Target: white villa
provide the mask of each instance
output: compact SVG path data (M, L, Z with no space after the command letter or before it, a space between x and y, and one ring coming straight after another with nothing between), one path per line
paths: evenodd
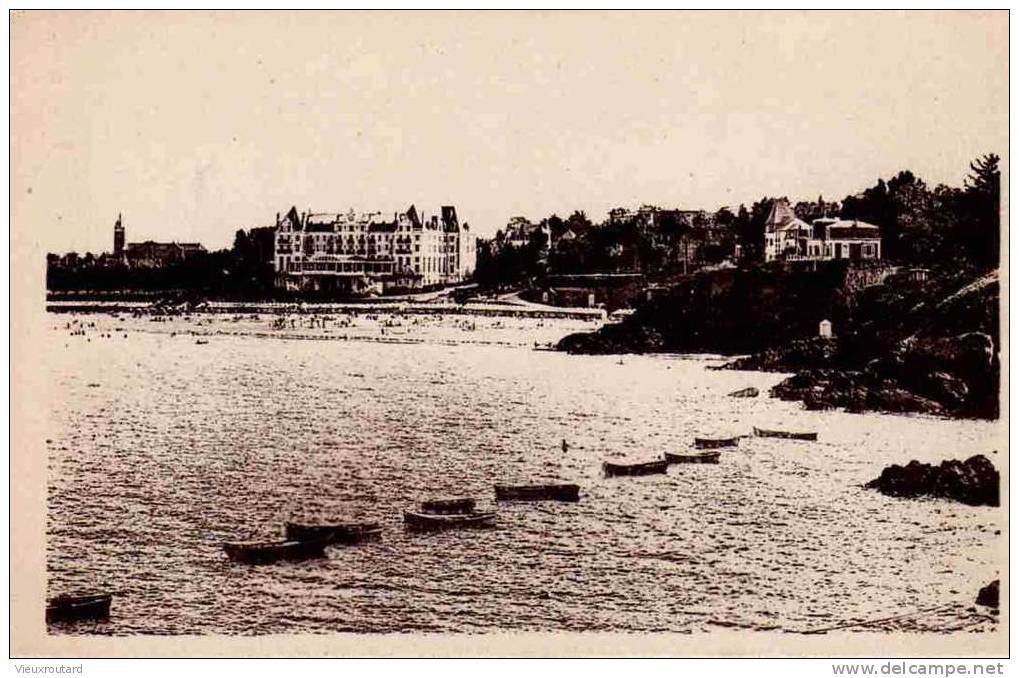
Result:
M881 259L881 236L879 227L862 221L831 218L819 218L809 224L798 218L786 200L776 200L773 204L765 225L765 261L799 261L849 259Z

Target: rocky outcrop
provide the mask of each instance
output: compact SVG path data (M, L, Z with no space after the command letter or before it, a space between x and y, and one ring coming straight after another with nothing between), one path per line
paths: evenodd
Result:
M770 391L771 396L785 400L802 401L806 409L815 410L842 408L850 412L861 412L875 410L896 413L946 414L946 409L937 401L904 388L894 380L870 372L831 370L811 370L798 373L773 387Z
M964 461L945 460L938 466L912 461L905 466L893 465L884 469L878 478L866 484L867 488L876 489L886 495L898 497L918 497L925 496L946 498L975 506L981 505L1000 506L1000 475L989 459L983 455L976 455Z
M815 337L817 338L794 341L737 359L723 365L721 369L774 372L793 372L833 363L837 349L837 340L830 338Z
M839 324L843 316L842 286L847 272L844 263L836 263L817 271L789 271L760 267L700 271L681 280L665 294L637 308L634 314L618 324L607 325L595 332L569 335L560 341L557 349L574 353L706 352L728 354L741 354L754 352L816 334L820 320L828 319Z
M870 360L859 370L831 369L804 369L771 389L772 396L787 400L801 400L809 410L842 407L851 412L874 410L898 413L921 413L962 417L996 418L998 414L998 386L996 356L993 341L988 334L974 332L921 343L903 343L888 355Z
M813 339L766 351L731 363L730 368L796 371L794 375L771 389L773 397L802 401L807 409L845 408L849 412L877 411L994 419L999 416L999 372L997 319L998 297L997 272L987 274L951 293L954 282L940 281L936 289L874 290L872 298L862 304L846 337L830 340Z
M999 416L999 284L996 270L975 278L945 271L920 284L893 277L849 295L837 268L797 274L763 268L719 271L695 275L677 285L667 296L642 307L622 324L607 326L595 333L570 335L560 342L558 349L579 353L639 353L663 351L729 353L751 353L720 368L795 373L772 389L771 396L803 402L807 409L845 408L849 412L877 411L995 419ZM819 319L832 319L837 337L816 337Z
M999 608L999 580L994 580L989 584L981 588L978 593L976 600L976 604L994 608Z
M642 325L631 328L623 324L617 325L607 325L597 332L572 334L561 340L557 346L557 350L581 354L597 354L652 353L664 350L666 345L660 333L652 327Z

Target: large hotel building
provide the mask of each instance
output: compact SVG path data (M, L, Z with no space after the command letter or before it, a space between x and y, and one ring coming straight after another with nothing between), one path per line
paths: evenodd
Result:
M392 289L420 289L461 282L473 275L476 261L476 238L471 235L467 224L460 225L454 206L442 206L440 215L429 217L419 216L413 204L404 214L394 214L391 220L379 212L358 215L352 210L347 213L298 213L294 207L283 217L277 216L274 259L277 287L297 291L330 291L360 293L381 292Z

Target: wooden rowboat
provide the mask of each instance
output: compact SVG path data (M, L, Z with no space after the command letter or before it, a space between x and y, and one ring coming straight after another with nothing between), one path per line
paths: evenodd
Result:
M738 446L739 440L739 436L735 437L729 438L695 438L694 441L695 447L699 449L714 449L726 447L734 447Z
M433 514L461 514L470 513L474 511L476 504L475 498L452 498L450 499L438 499L423 501L421 504L421 512Z
M667 461L663 459L655 461L639 463L625 464L609 462L603 462L603 468L606 476L634 476L666 473L668 465Z
M579 502L579 486L575 484L547 484L543 485L513 486L495 485L496 499L500 501L535 501L548 500L570 502Z
M818 433L814 432L791 432L762 429L755 427L753 429L755 436L810 441L816 441Z
M76 621L89 619L94 620L103 620L109 618L112 599L112 594L106 593L75 596L61 595L48 600L46 608L46 623Z
M450 514L442 514L405 511L404 516L406 526L410 529L419 530L440 530L454 528L487 527L494 525L496 512L485 512L473 511L468 513Z
M304 541L297 540L269 541L228 542L223 544L224 551L234 561L250 564L264 564L277 562L285 560L301 560L324 557L324 548L327 543L325 539Z
M378 523L371 522L363 523L313 524L292 523L288 521L285 525L285 535L287 540L304 541L323 540L327 543L355 543L381 539L382 529Z
M679 453L675 453L665 452L666 461L670 463L687 463L710 464L718 464L721 452L715 451L699 451L701 452Z

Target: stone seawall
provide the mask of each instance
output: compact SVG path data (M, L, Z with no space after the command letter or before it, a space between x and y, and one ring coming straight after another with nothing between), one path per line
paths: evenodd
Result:
M842 290L849 296L853 297L865 288L883 283L887 278L900 272L902 267L885 263L866 264L854 263L847 268Z

